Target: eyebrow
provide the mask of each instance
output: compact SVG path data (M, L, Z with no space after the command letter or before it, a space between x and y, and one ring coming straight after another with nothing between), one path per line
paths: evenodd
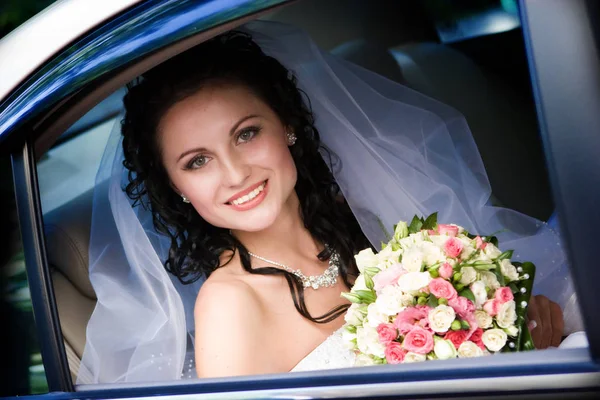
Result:
M243 117L233 125L230 131L229 135L232 136L240 125L245 121L249 119L258 117L260 116L256 114L253 114ZM190 154L199 152L207 150L203 147L199 147L197 148L190 149L184 152L178 157L177 162L178 162L186 156Z

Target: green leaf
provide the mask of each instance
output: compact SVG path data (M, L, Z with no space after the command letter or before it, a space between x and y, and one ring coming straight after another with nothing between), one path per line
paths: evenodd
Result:
M498 263L498 268L497 268L493 271L496 276L498 281L501 286L506 286L505 280L500 267Z
M434 213L428 216L425 221L421 229L423 229L434 230L437 226L437 212L434 212Z
M487 238L487 242L491 243L492 244L497 247L498 247L498 241L497 237L493 236Z
M513 294L517 294L519 291L519 289L514 282L510 282L508 286Z
M362 303L368 304L372 303L376 300L376 296L374 292L371 290L358 290L354 292L354 293L359 296L362 301Z
M341 292L341 297L343 297L353 303L360 304L362 303L362 301L360 297L357 294L345 292Z
M374 286L374 282L370 274L366 273L368 274L363 274L365 282L365 286L366 285L368 289L373 290Z
M473 265L474 268L481 271L497 270L499 268L496 268L496 264L483 264L479 265Z
M504 259L509 259L511 258L513 254L513 250L508 250L504 252L499 256L497 257L497 261L500 261Z
M434 295L430 295L428 298L427 305L433 308L437 307L439 305L438 300Z
M423 225L423 223L420 218L419 218L415 215L412 220L408 228L410 234L419 232L421 229Z
M475 298L473 292L468 288L466 288L459 292L459 295L468 299L475 303Z

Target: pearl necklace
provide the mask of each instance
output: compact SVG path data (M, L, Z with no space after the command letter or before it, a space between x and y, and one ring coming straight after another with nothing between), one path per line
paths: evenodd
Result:
M311 288L315 290L319 289L321 287L331 287L337 283L337 277L339 274L339 254L334 251L331 255L329 261L329 266L322 275L310 276L306 276L298 269L295 270L285 265L262 257L250 252L248 252L250 256L270 264L280 267L301 279L304 288Z

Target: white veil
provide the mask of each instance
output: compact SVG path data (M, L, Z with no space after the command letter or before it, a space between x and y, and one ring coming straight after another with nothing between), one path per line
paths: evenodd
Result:
M253 22L244 27L267 54L277 59L297 76L300 87L310 99L323 144L338 157L332 171L368 239L377 247L385 237L381 224L390 230L398 220L410 220L414 214L425 215L438 211L438 221L462 225L470 231L484 235L496 232L502 249L514 249L516 259L533 261L537 267L534 291L548 296L564 308L567 325L580 328L576 299L558 234L546 224L517 212L488 205L491 189L480 155L464 118L453 109L410 89L319 50L305 32L293 27L273 22ZM193 360L193 305L202 281L185 286L170 276L162 266L169 249L169 241L153 229L150 212L140 207L133 207L122 189L126 181L119 129L115 129L108 143L96 181L90 254L90 278L97 295L98 302L87 328L87 341L77 383L97 383L151 381L165 381L195 376Z

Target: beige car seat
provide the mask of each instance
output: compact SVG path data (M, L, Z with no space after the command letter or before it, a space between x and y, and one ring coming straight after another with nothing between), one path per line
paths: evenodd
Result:
M48 260L52 273L52 279L67 356L72 377L74 383L79 372L79 367L85 345L86 327L96 303L96 296L89 279L88 268L88 253L90 238L91 215L93 195L92 189L44 216Z

